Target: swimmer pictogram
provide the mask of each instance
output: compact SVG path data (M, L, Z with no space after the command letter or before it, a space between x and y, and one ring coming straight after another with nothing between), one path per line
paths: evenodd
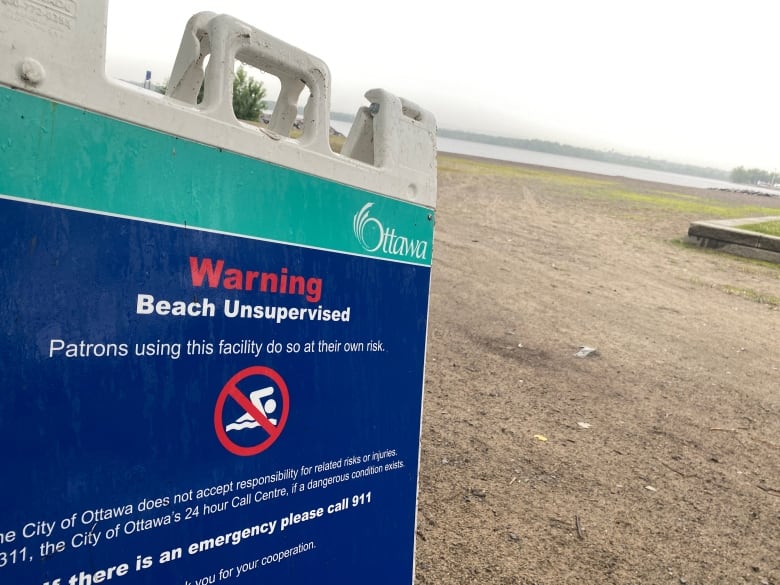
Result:
M270 417L277 409L276 399L270 398L274 393L274 388L270 386L251 392L249 395L250 402L255 406L262 416L260 420L264 417L275 427L278 423L278 419ZM259 427L261 424L256 417L248 412L246 412L233 422L225 426L225 431L237 431ZM268 399L263 402L266 397Z
M274 370L264 366L253 366L239 371L224 385L217 399L214 415L214 423L215 431L220 442L229 452L241 456L250 456L258 454L272 445L282 433L289 413L289 394L285 380ZM237 417L229 417L226 422L225 408L229 399L245 411ZM241 388L254 387L255 389L247 392Z

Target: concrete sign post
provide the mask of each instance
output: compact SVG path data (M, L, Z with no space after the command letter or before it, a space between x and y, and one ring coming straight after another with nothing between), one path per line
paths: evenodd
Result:
M105 5L64 1L55 14L25 0L0 4L0 236L2 240L0 414L2 481L0 485L0 582L24 585L267 583L412 583L420 424L435 197L435 125L429 113L382 90L371 90L340 156L327 146L330 78L324 63L233 18L202 12L188 22L167 97L104 78ZM283 89L270 128L259 130L234 119L227 82L236 58L280 77ZM305 86L311 94L300 139L289 137L291 105ZM203 80L202 56L210 52L203 103L196 104L191 90Z

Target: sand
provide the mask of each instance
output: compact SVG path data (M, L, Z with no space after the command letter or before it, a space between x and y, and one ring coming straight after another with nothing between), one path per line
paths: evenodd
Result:
M695 219L777 215L780 199L689 188L441 155L430 312L418 511L416 582L441 585L470 583L511 584L780 584L780 268L683 245L689 223ZM596 350L583 357L575 355L584 347Z

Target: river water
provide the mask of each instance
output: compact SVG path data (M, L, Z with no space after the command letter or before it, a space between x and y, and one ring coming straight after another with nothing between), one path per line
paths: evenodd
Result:
M466 155L567 170L622 177L687 187L718 189L743 190L747 189L780 197L780 190L770 189L737 184L719 180L623 165L581 158L573 157L458 139L437 137L437 145L440 152ZM332 127L345 135L349 133L350 123L335 120L331 122Z
M548 167L612 176L616 176L680 186L702 188L743 190L748 189L763 192L780 197L780 191L737 184L715 179L687 175L587 159L534 151L449 138L439 137L437 141L439 151L468 155Z

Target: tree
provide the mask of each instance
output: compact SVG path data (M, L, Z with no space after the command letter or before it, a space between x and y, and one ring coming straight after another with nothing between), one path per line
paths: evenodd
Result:
M777 173L755 168L747 169L741 166L735 168L731 171L730 180L735 183L746 184L756 184L760 183L775 184L777 177Z
M238 119L254 121L258 120L261 112L267 107L264 98L266 94L266 90L262 83L248 75L242 64L236 71L234 75L233 86L233 110ZM168 79L161 85L155 87L155 91L163 94L167 91ZM204 86L202 84L195 102L199 103L203 100Z
M264 99L266 92L262 82L256 80L247 74L245 69L242 64L236 71L233 84L233 107L235 115L239 119L254 121L258 120L261 112L265 109L266 105Z

